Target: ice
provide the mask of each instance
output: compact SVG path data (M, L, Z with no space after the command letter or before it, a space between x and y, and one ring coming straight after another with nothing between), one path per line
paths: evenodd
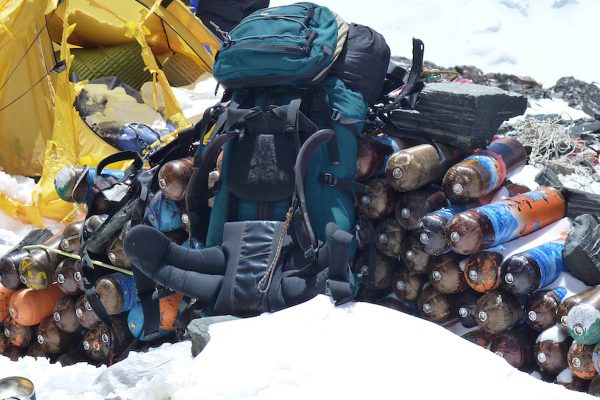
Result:
M541 332L536 340L536 344L543 341L552 341L556 343L562 342L566 339L568 335L564 331L558 324L557 324Z

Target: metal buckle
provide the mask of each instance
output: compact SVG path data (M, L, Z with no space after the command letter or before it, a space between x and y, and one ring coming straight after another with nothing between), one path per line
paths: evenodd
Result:
M338 182L337 178L332 174L330 173L322 173L320 176L320 182L325 185L331 186L331 187L335 186Z

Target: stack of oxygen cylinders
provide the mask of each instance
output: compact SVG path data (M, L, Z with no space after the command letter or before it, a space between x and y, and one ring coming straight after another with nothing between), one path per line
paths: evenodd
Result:
M95 281L95 290L110 319L111 330L101 322L84 294L84 273L79 255L82 237L89 237L100 228L107 218L107 214L100 214L68 224L61 232L54 234L46 229L38 229L29 233L22 242L0 259L0 354L15 360L22 356L45 357L65 365L84 361L95 365L111 363L110 355L171 340L175 335L177 319L183 295L176 293L160 298L160 332L152 337L152 342L146 341L142 328L144 320L130 263L123 249L123 238L132 225L127 222L104 249L96 249L92 257L96 274L101 276ZM183 244L189 238L185 228L185 215L179 212L183 193L175 193L175 201L173 185L165 184L171 177L161 177L161 190L154 194L146 211L145 222L163 231L176 243ZM84 204L93 184L95 173L93 168L71 167L61 170L55 182L57 192L63 200ZM161 168L160 174L167 172L175 165L176 169L189 160L178 160ZM106 171L102 174L113 174L117 178L122 177L123 171ZM174 174L179 181L189 179L189 174ZM103 210L102 204L96 204L97 209Z
M527 162L526 148L516 140L506 137L497 138L485 149L466 151L441 144L408 142L381 133L360 140L357 178L370 189L356 196L356 203L362 220L357 233L360 248L352 270L361 278L356 300L375 303L418 316L444 326L468 340L490 350L518 369L574 390L600 393L600 378L593 380L600 370L600 286L590 288L567 273L562 253L572 223L566 217L566 203L560 191L550 187L539 187L534 190L510 182L510 177L521 170Z

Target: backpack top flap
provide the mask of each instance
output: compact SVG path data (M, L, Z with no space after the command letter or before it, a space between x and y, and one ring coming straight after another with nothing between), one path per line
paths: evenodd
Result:
M268 8L257 11L247 17L229 33L227 40L217 54L212 73L220 83L227 88L255 87L276 85L283 86L303 86L313 84L323 78L342 50L348 31L348 25L328 8L305 2L285 6Z

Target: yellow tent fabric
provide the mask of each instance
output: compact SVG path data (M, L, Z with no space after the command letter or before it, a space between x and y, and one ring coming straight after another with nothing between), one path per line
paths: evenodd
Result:
M219 46L219 41L189 10L181 1L137 0L0 0L0 47L3 60L0 66L0 169L7 173L30 176L41 176L30 204L21 204L0 193L0 209L24 222L41 225L44 217L62 220L74 211L74 205L60 200L54 191L53 180L59 170L66 165L95 165L102 159L117 150L102 140L87 126L73 106L75 98L82 85L69 82L69 74L72 61L71 48L97 48L137 42L141 48L141 55L156 84L161 86L165 103L165 117L179 129L190 125L184 117L169 85L190 83L211 71L214 56Z

